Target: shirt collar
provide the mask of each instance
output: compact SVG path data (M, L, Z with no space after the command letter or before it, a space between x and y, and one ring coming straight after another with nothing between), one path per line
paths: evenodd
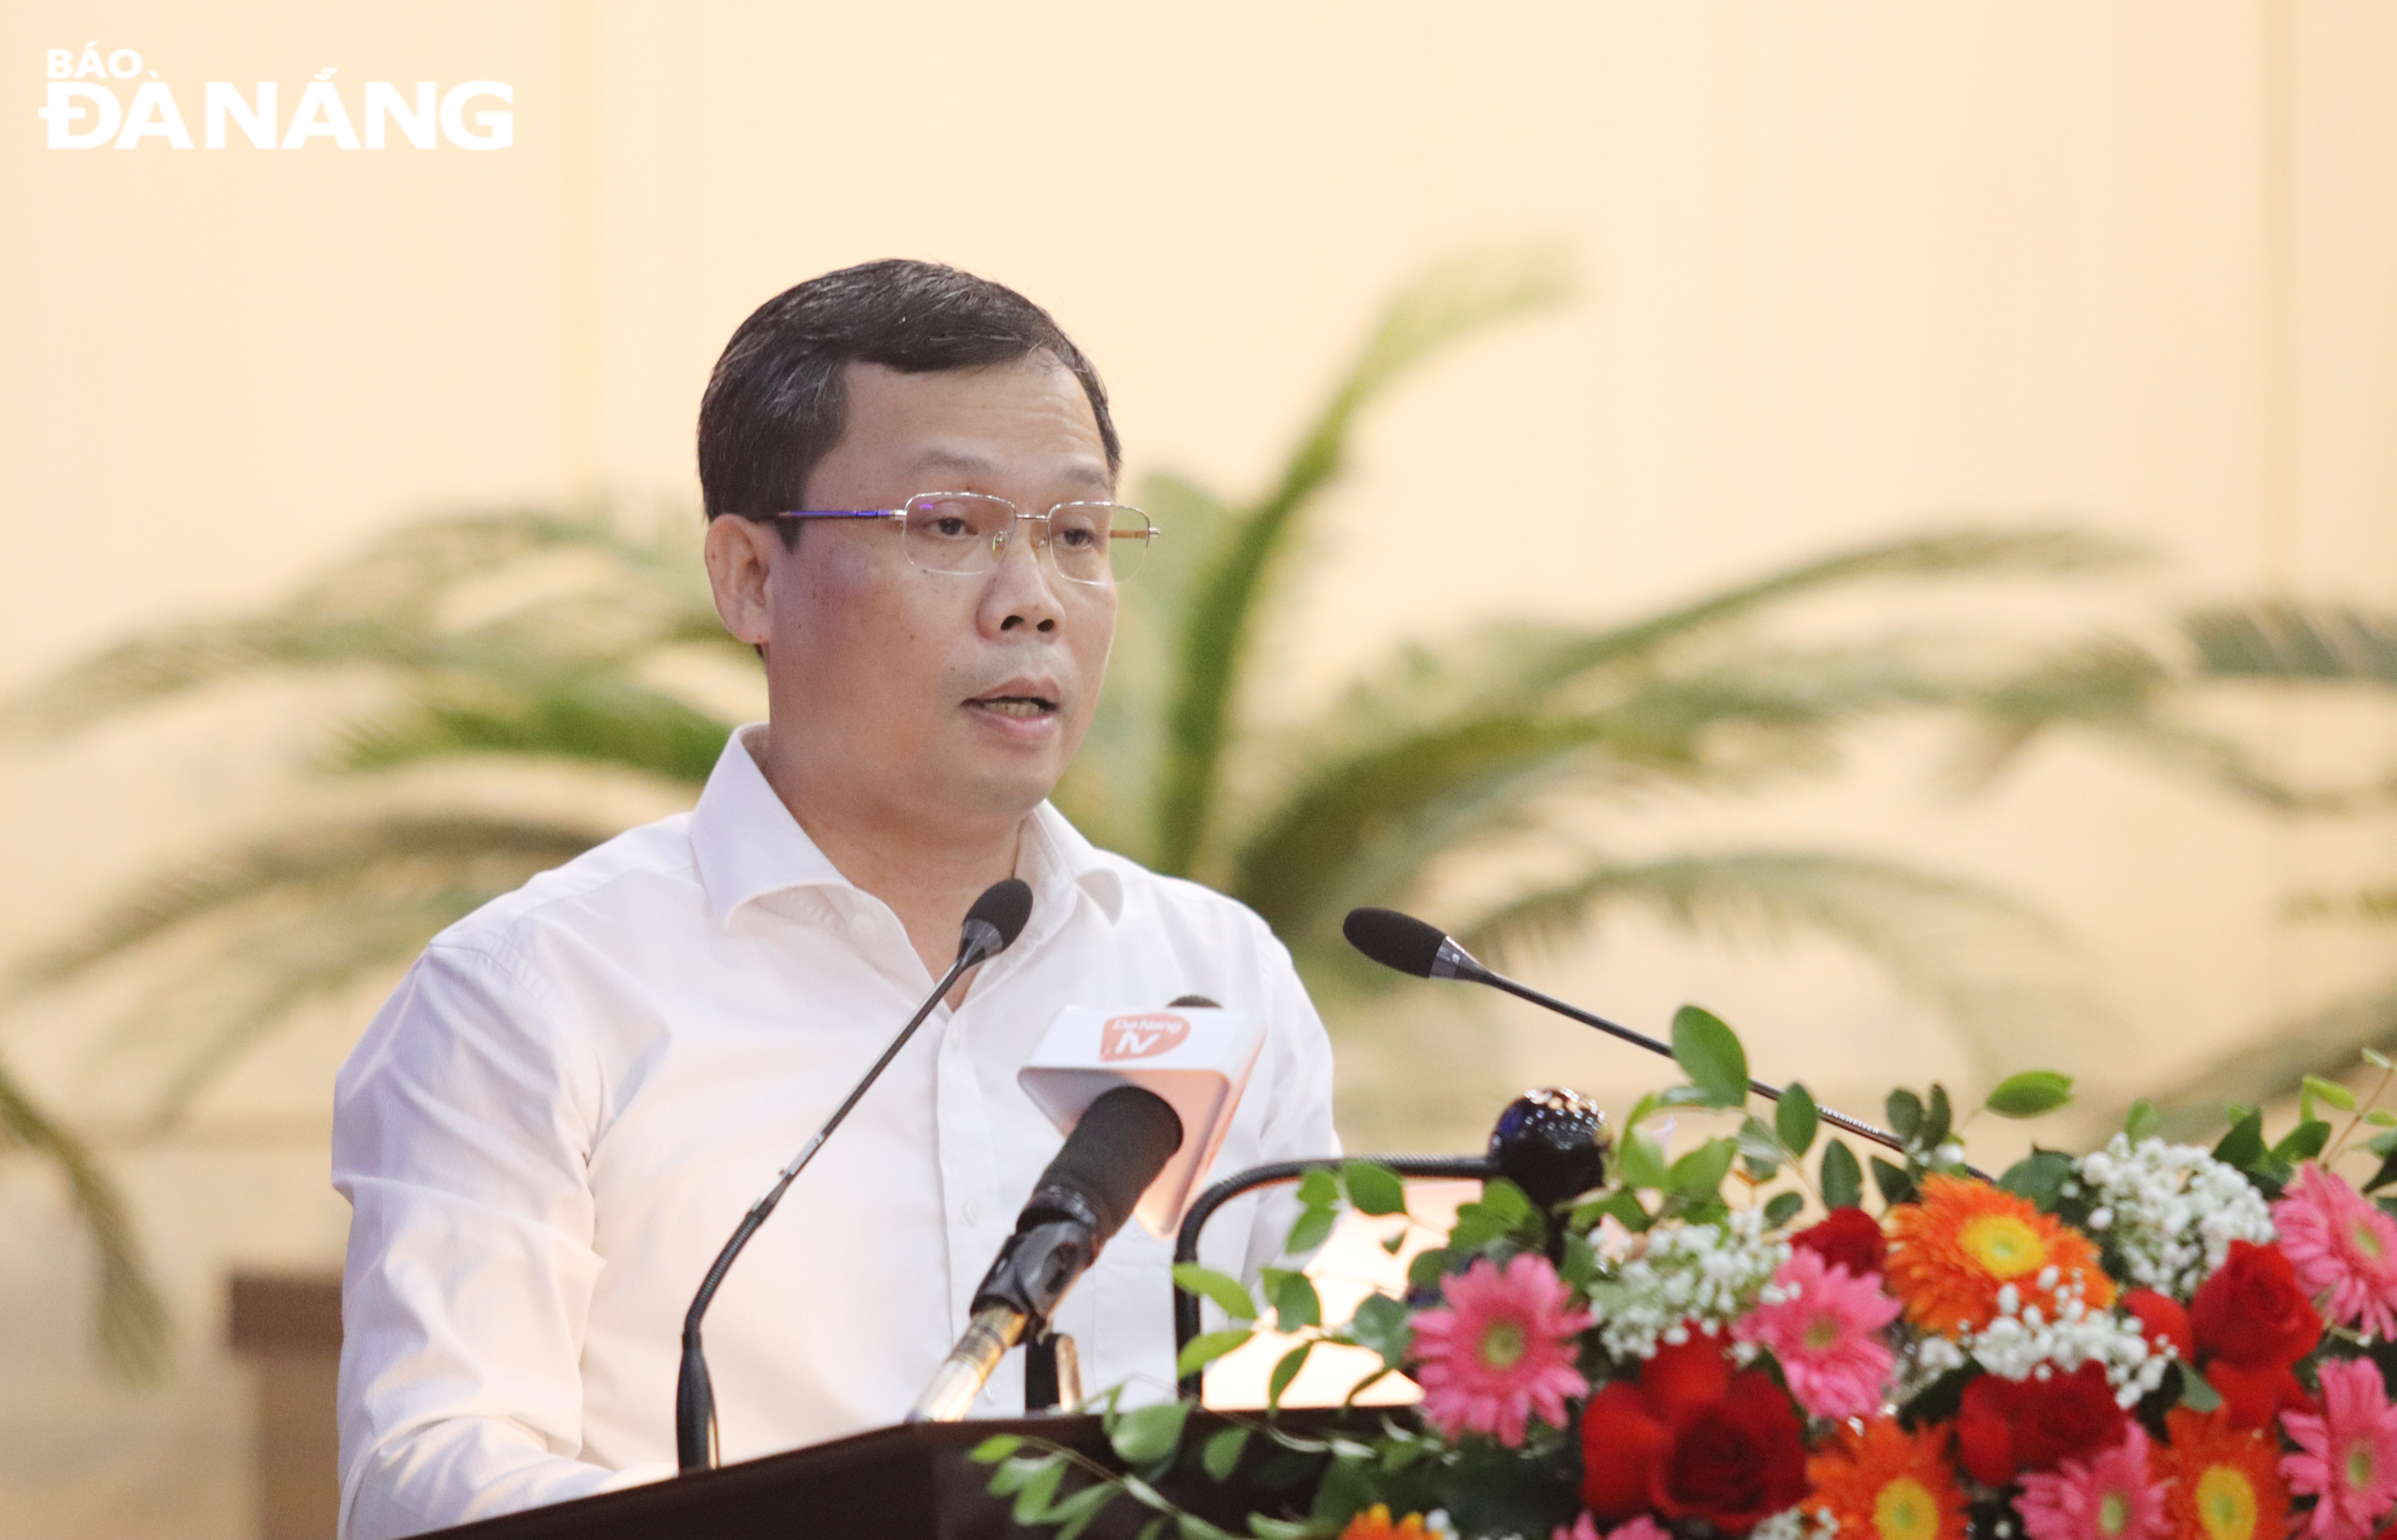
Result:
M765 724L749 724L732 732L701 794L687 827L701 884L719 924L744 904L770 894L800 887L852 887L791 814L762 773L757 755L764 751ZM1034 890L1036 914L1045 911L1062 924L1065 906L1055 901L1075 888L1089 898L1110 923L1121 917L1125 887L1110 858L1089 843L1054 807L1045 801L1026 818L1016 870Z

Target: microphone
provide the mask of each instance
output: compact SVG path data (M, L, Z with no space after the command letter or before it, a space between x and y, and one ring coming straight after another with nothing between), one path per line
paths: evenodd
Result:
M1353 947L1371 960L1396 971L1430 979L1459 979L1487 985L1668 1058L1673 1057L1671 1049L1663 1042L1575 1006L1488 969L1446 933L1425 921L1390 909L1362 907L1351 910L1344 920L1343 932ZM1906 1146L1894 1134L1817 1104L1820 1121L1903 1153ZM1778 1102L1783 1089L1752 1078L1747 1084L1754 1093Z
M795 1180L966 970L1010 946L1028 920L1033 901L1028 884L1011 877L992 886L976 900L963 924L957 959L909 1020L763 1196L751 1207L709 1269L692 1301L684 1322L676 1401L678 1461L684 1473L713 1467L718 1450L713 1395L701 1341L701 1320L732 1264Z
M1184 1142L1183 1122L1164 1098L1136 1086L1120 1085L1093 1100L1040 1178L1017 1224L974 1297L968 1327L906 1416L906 1421L954 1421L963 1417L1005 1353L1028 1330L1044 1328L1056 1305L1129 1216L1142 1193Z
M1165 1009L1112 1010L1076 1005L1064 1007L1017 1074L1018 1083L1028 1098L1063 1132L1069 1132L1098 1097L1120 1085L1138 1086L1162 1098L1178 1116L1184 1136L1179 1148L1147 1185L1135 1210L1147 1228L1161 1239L1172 1236L1188 1199L1222 1145L1242 1095L1260 1055L1265 1034L1263 1021L1249 1013L1224 1009L1200 995L1184 995Z

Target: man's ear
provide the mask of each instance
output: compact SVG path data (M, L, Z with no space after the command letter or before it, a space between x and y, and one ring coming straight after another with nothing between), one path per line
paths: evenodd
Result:
M738 640L760 647L771 638L770 580L773 555L780 544L780 530L773 524L732 515L715 517L707 527L703 550L714 604L725 628Z

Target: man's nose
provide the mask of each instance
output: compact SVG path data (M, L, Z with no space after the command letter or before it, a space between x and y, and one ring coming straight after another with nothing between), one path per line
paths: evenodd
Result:
M986 594L986 604L996 617L995 629L1004 633L1029 628L1047 635L1056 632L1063 609L1055 585L1063 581L1055 569L1053 552L1044 561L1040 549L1048 544L1047 521L1018 517L1013 537L1002 550Z

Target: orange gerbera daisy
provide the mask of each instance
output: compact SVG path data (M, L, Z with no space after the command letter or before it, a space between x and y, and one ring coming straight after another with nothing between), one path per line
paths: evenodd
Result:
M2171 1480L2167 1501L2174 1540L2285 1540L2289 1529L2289 1494L2277 1471L2278 1443L2261 1430L2235 1428L2222 1407L2206 1415L2180 1407L2167 1414L2169 1443L2154 1449L2154 1473Z
M2085 1304L2096 1310L2110 1305L2115 1290L2099 1265L2097 1250L2087 1239L2037 1210L2027 1199L1982 1182L1934 1174L1923 1181L1919 1203L1893 1206L1889 1214L1888 1284L1904 1304L1907 1319L1921 1328L1950 1336L1985 1327L1997 1316L1999 1291L2013 1283L2025 1305L2037 1303L2051 1317L2054 1312L2036 1282L2046 1268L2056 1268L2059 1295L2078 1282Z
M1431 1540L1420 1513L1410 1513L1394 1524L1388 1505L1376 1503L1355 1514L1341 1533L1340 1540Z
M1836 1445L1809 1459L1806 1472L1813 1491L1801 1505L1810 1514L1819 1508L1831 1511L1842 1540L1963 1540L1966 1529L1966 1503L1946 1453L1948 1433L1943 1426L1908 1434L1890 1419L1875 1419L1858 1430L1852 1424L1840 1427Z

